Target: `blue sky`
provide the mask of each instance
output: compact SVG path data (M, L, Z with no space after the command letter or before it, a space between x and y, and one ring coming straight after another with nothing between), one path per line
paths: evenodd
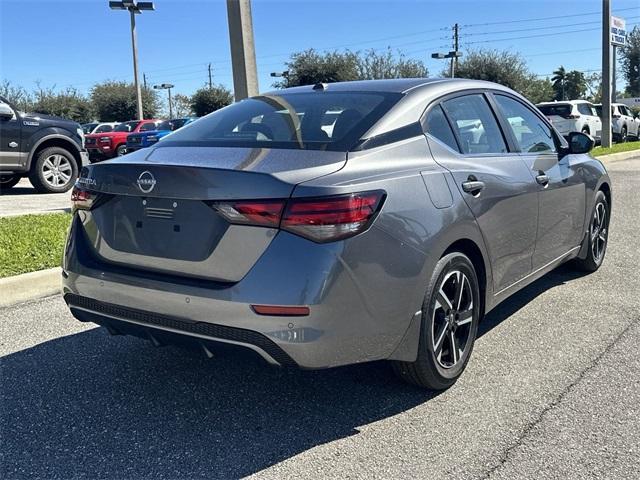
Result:
M459 22L462 48L477 47L508 49L523 53L534 73L546 75L562 63L567 69L596 70L600 69L599 30L601 0L503 0L445 1L299 0L295 1L253 0L253 20L261 92L270 89L273 82L268 73L282 70L289 53L309 48L320 50L386 48L400 49L410 57L424 59L432 75L438 75L445 62L430 59L430 52L448 50L452 25ZM109 10L107 0L0 0L0 77L31 90L38 79L43 86L61 88L71 85L85 92L96 82L108 79L133 80L128 13ZM207 78L207 63L212 62L215 82L232 87L226 6L223 0L155 0L156 10L137 17L140 71L146 73L149 83L174 82L176 92L190 93L204 84ZM639 0L612 0L612 9L628 19L627 26L640 23Z

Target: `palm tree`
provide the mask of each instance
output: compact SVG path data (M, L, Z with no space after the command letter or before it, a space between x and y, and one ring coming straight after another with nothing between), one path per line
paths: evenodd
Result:
M553 84L554 91L556 92L555 99L558 100L565 100L565 83L567 79L567 73L563 65L558 68L558 69L553 72L553 76L551 80Z

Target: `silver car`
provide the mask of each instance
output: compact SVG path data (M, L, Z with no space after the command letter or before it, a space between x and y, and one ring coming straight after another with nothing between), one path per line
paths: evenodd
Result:
M211 114L171 134L155 147L84 168L72 196L74 214L63 261L64 297L75 318L106 326L112 334L136 334L157 344L189 343L211 356L224 344L246 347L274 365L317 369L383 359L392 360L397 373L409 382L436 390L450 387L462 373L471 353L480 320L498 303L569 259L579 268L592 272L602 264L607 244L612 185L603 165L588 154L594 141L583 133L572 133L567 143L528 100L501 85L471 80L403 79L323 84L277 91L241 101Z

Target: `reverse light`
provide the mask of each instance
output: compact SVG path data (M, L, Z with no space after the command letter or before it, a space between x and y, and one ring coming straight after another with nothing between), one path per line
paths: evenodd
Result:
M318 243L330 242L354 236L366 230L381 207L385 196L384 191L373 191L334 196L306 198L292 198L288 200L269 200L214 202L211 206L230 223L235 224L251 225L282 229Z

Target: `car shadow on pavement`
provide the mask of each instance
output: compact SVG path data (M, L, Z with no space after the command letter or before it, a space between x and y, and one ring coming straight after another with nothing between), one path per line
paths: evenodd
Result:
M321 444L358 434L361 426L396 415L432 399L436 394L405 385L394 377L387 363L379 362L314 372L272 368L241 352L210 361L198 352L173 347L153 348L150 343L131 337L109 337L103 328L88 331L46 342L0 359L2 447L0 474L3 478L39 477L50 478L196 478L239 478L261 470ZM573 273L560 270L531 285L490 314L480 329L483 335L543 291L573 278Z
M546 291L557 286L561 286L569 281L585 276L585 272L579 271L572 267L571 264L563 264L536 281L514 294L496 307L487 315L479 326L478 337L483 336L529 303L534 299Z

